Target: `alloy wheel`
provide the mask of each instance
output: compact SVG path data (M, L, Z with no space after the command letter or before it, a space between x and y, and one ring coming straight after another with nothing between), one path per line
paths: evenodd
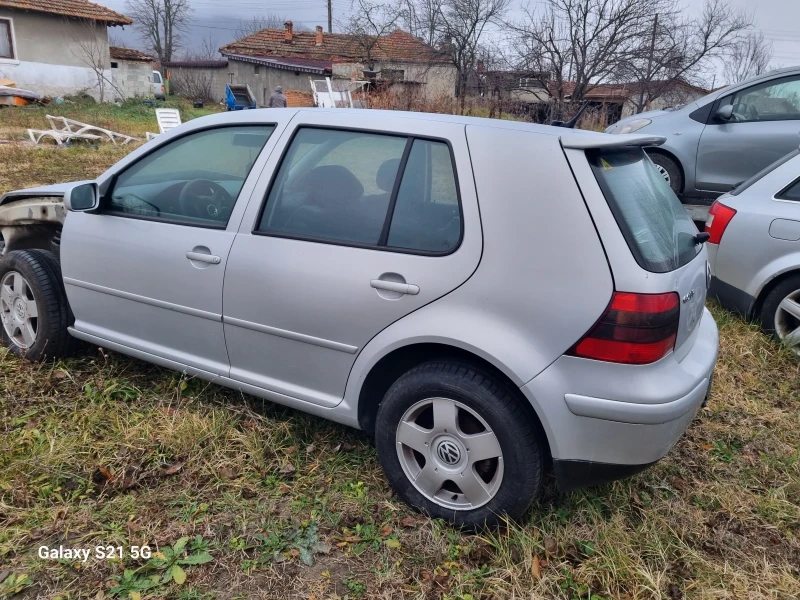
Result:
M487 504L497 493L503 480L503 456L498 438L483 418L476 412L462 403L451 399L438 397L421 400L409 408L402 417L396 431L397 452L403 470L418 492L436 504L453 510L471 510Z
M668 184L670 184L671 183L671 179L668 171L662 166L654 163L654 165L659 174L663 177Z
M797 354L800 355L800 290L796 290L785 297L779 305L775 315L775 331L780 339Z
M38 330L38 308L30 285L22 275L15 271L10 271L5 275L0 283L0 317L5 331L11 341L21 349L28 349L35 344Z

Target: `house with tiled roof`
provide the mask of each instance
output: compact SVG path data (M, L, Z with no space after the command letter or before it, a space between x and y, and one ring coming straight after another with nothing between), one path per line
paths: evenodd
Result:
M150 55L135 49L111 46L110 51L110 65L112 74L113 92L118 98L149 97L153 95L154 88L153 83L153 72L156 59Z
M97 99L112 100L121 95L114 90L108 31L109 27L122 27L133 24L130 18L101 5L85 0L0 0L0 79L11 79L18 88L30 90L45 96L55 97L86 92ZM148 96L153 94L151 85Z
M450 57L408 33L399 29L385 36L369 38L337 33L325 33L319 25L315 31L296 31L289 20L282 29L265 29L221 47L220 52L228 62L225 73L226 83L247 84L256 95L260 105L265 105L269 97L277 86L306 93L311 91L311 80L321 80L329 77L341 81L368 81L401 90L407 90L430 97L455 95L456 73Z

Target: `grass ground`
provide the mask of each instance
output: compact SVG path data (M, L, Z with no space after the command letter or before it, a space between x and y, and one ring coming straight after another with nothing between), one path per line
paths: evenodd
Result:
M670 454L650 470L626 481L561 495L548 478L543 495L521 523L480 535L467 535L412 513L391 494L369 440L361 433L93 347L76 359L40 365L24 363L0 349L0 597L53 598L327 598L560 599L799 598L800 586L800 362L757 331L719 308L713 308L721 330L721 353L711 400ZM22 186L91 177L113 164L126 151L105 147L46 149L0 144L0 192ZM124 547L123 559L45 560L36 555L42 546L71 548ZM149 560L131 558L129 548L146 544L161 554Z

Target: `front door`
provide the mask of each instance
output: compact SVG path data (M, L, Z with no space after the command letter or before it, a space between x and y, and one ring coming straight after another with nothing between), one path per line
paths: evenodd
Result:
M225 280L224 299L225 332L231 364L231 378L293 398L325 406L334 406L342 400L350 369L360 350L379 332L397 320L455 289L473 273L480 259L481 235L464 126L397 118L358 117L356 130L352 117L325 115L324 121L308 112L297 117L289 144L279 164L271 159L257 188L267 196L263 208L252 201L232 249Z
M796 75L758 84L735 92L717 101L714 111L724 106L732 105L733 115L729 121L720 121L714 117L703 130L697 151L697 189L716 192L728 191L773 162L797 148L800 143L800 76Z
M107 341L218 375L228 375L229 367L222 326L222 287L227 258L247 201L238 199L253 165L274 130L274 125L246 125L197 131L171 141L124 169L105 195L99 214L69 213L63 232L61 259L67 294L75 316L75 330Z

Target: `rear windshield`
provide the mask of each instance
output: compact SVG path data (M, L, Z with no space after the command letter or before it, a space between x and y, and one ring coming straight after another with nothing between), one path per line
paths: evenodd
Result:
M673 191L641 148L628 148L616 150L589 150L586 154L593 171L632 253L639 265L647 271L661 273L675 270L691 262L700 251L700 246L695 244L697 229Z

